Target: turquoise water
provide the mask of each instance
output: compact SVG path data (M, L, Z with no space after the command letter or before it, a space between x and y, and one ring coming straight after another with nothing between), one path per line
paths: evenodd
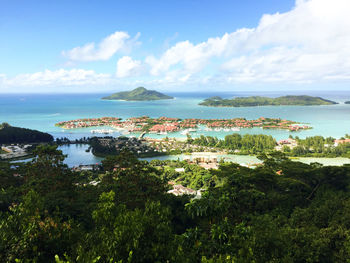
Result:
M218 108L199 106L198 102L210 96L219 95L226 97L258 95L267 96L274 96L287 95L283 93L269 92L260 93L236 92L237 93L188 94L190 93L172 94L177 99L171 100L144 102L109 101L99 99L106 94L52 94L18 95L0 94L0 122L7 122L14 126L30 128L48 132L57 137L79 138L83 136L91 136L90 129L81 129L65 131L60 128L54 126L56 122L80 118L110 116L125 118L146 115L153 117L163 116L185 118L227 118L244 117L248 119L255 119L261 117L283 118L309 124L314 129L304 131L294 132L283 130L263 130L259 128L249 129L242 129L239 133L258 134L262 133L274 136L277 140L286 138L291 134L303 138L307 136L318 135L340 137L350 132L350 105L343 104L322 106L274 106L227 108ZM318 96L340 102L350 99L350 92L345 91L339 92L314 92L302 92L309 95ZM202 131L193 135L196 136L201 134L222 137L233 132L208 132ZM185 137L178 133L174 136ZM115 132L115 136L120 134ZM162 137L156 135L152 137Z
M334 92L314 92L290 92L286 93L268 92L253 92L211 93L201 94L195 93L168 93L177 99L171 100L144 102L109 101L99 99L107 94L35 94L28 95L0 94L0 122L7 122L14 126L25 127L51 133L54 137L66 137L74 139L86 136L91 136L90 129L64 130L54 126L56 122L82 118L110 116L125 118L147 115L154 118L162 116L185 118L201 118L205 119L218 118L230 118L243 117L247 119L255 119L262 117L282 118L309 124L314 129L296 132L291 132L284 130L264 130L259 128L249 129L240 129L239 134L270 134L278 140L288 138L289 134L303 138L315 135L330 136L338 138L350 132L350 105L346 105L342 102L350 99L350 91ZM342 103L337 105L317 106L273 106L230 108L218 108L199 106L198 102L211 96L218 95L226 98L238 96L248 96L255 95L276 97L290 94L319 96ZM72 145L61 148L68 157L65 161L69 166L98 163L102 159L85 152L86 146ZM317 158L317 160L307 158L299 160L306 162L320 162L326 165L349 163L349 159L335 159ZM228 160L240 163L257 163L257 158L250 156L221 156ZM200 131L192 134L193 138L202 134L216 136L221 138L234 132L214 132ZM157 159L176 159L184 156L174 156L157 157ZM178 132L167 136L186 137ZM154 137L163 137L160 135L147 135ZM117 131L114 136L120 135Z

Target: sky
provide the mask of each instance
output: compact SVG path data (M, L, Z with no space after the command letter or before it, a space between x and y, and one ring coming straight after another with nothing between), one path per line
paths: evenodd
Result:
M0 0L0 93L35 93L100 92L127 90L141 86L162 91L190 91L297 90L348 90L350 81L350 0L254 0L236 1L212 0L142 1L106 1L58 0L46 1Z

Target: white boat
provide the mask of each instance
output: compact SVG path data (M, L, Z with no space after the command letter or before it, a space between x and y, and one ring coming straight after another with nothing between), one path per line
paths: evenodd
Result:
M184 130L179 134L184 135L185 135L189 134L189 130L187 129L185 130Z
M229 128L225 128L224 130L223 128L223 131L228 132L231 130Z
M198 129L191 128L187 130L189 131L187 132L196 132L197 130Z
M232 131L240 131L240 128L236 127L232 127L231 130Z
M91 130L91 133L96 134L94 133L101 134L109 134L114 132L114 130L108 130L102 129L98 129L96 130Z
M167 135L167 132L161 131L163 132L159 132L156 134L161 135Z

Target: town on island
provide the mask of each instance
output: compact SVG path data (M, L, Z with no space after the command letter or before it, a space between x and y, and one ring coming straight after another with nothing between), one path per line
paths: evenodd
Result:
M86 118L59 122L55 125L65 129L71 129L106 126L132 133L139 132L143 132L167 134L168 133L182 131L184 135L189 132L194 131L203 125L205 131L239 131L240 128L252 128L257 127L265 129L284 129L292 131L296 131L306 129L311 129L311 127L294 121L287 120L276 118L267 118L261 117L258 119L252 120L248 120L244 118L222 119L194 119L196 118L187 119L171 118L167 117L151 118L147 116L140 117L134 117L123 120L117 117Z

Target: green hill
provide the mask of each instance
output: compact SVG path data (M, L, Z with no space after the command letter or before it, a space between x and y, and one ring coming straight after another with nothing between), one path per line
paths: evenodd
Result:
M173 99L173 97L163 94L154 90L148 90L143 87L139 87L131 91L118 92L106 97L101 98L107 100L117 100L136 101L145 101L156 100Z
M285 105L312 106L313 105L328 105L337 104L336 102L325 99L319 97L315 97L303 95L299 96L294 96L288 95L290 96L283 96L275 98L263 97L259 96L243 97L239 97L232 99L223 99L220 97L213 97L206 99L198 104L203 106L224 107L237 107L258 106L267 106L274 105L272 106Z
M2 123L4 124L0 124L0 144L21 143L31 143L52 142L53 140L53 136L47 133L42 132L35 130L27 129L25 128L13 127L6 123Z

